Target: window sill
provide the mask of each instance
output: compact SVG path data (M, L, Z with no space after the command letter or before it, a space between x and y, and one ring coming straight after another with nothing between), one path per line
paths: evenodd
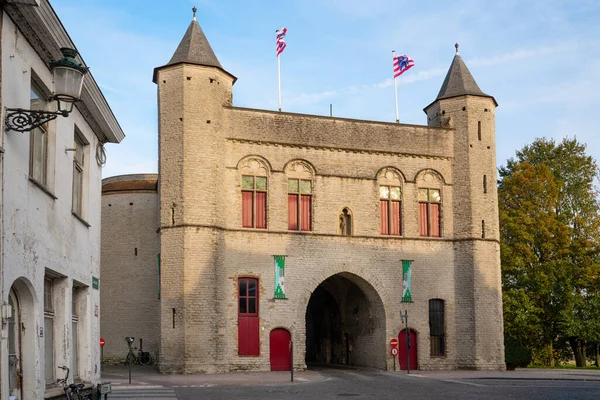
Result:
M55 200L59 199L45 186L33 178L29 176L29 180L32 184L40 189L54 200Z
M76 213L74 212L72 212L72 215L88 228L92 227L91 226L89 223Z

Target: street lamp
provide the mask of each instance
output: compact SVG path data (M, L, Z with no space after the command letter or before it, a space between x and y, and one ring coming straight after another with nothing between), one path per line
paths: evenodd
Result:
M60 115L67 117L72 110L74 104L80 98L84 75L87 73L88 69L74 59L79 54L76 50L68 48L61 48L62 59L50 63L54 79L54 94L51 99L57 101L57 111L29 110L18 108L6 108L7 113L5 121L6 129L21 132L25 132L30 131L56 118Z

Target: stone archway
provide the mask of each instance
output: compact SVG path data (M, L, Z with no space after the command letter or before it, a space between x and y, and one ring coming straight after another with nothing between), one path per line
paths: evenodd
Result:
M382 369L386 368L385 339L385 308L379 295L372 285L359 276L346 272L342 272L325 279L313 292L309 300L306 310L306 348L305 359L307 364L346 365L359 366Z
M12 285L9 292L9 300L12 316L9 322L9 387L10 395L17 399L40 398L38 383L40 378L38 369L35 360L39 360L38 347L36 337L36 300L33 287L27 278L19 278Z

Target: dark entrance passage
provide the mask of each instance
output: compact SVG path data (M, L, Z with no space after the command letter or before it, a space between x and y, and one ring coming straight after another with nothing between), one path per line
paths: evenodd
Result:
M340 273L325 280L314 290L308 303L306 315L306 364L345 365L360 366L385 369L385 312L382 301L373 287L363 279L350 273Z

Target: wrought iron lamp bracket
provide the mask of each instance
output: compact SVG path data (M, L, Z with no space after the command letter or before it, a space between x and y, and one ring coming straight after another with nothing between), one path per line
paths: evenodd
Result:
M50 121L54 120L59 116L68 117L73 108L73 105L75 100L62 98L65 109L62 109L61 104L61 97L55 96L53 99L57 101L58 105L58 111L30 110L19 108L6 108L6 114L5 125L7 131L27 132L39 127Z

